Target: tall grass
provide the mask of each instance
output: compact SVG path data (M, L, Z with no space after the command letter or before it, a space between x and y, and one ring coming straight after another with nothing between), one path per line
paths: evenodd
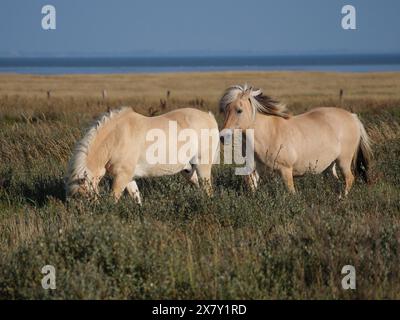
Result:
M288 195L280 178L275 173L265 172L259 190L253 194L247 191L241 178L234 175L231 166L214 166L213 171L215 193L212 198L191 187L179 176L139 180L138 184L144 198L143 207L138 206L127 196L115 204L108 194L110 180L105 179L101 188L104 195L98 203L76 201L64 202L63 175L75 141L80 138L84 129L97 114L117 105L132 105L136 110L146 114L159 108L159 96L111 98L106 101L88 94L73 98L67 95L50 98L11 94L0 96L0 298L38 299L162 299L166 298L189 299L255 299L400 298L400 187L400 98L395 97L395 88L385 87L393 75L375 82L368 78L374 89L390 91L387 98L380 96L349 96L344 106L360 114L374 143L373 183L369 186L358 180L347 199L339 200L338 195L344 181L338 183L329 173L317 176L309 175L295 180L298 194ZM222 122L214 96L181 95L169 100L166 110L187 106L212 110ZM316 97L305 99L303 93L289 98L289 107L295 114L317 106L340 105L334 97ZM346 291L341 286L343 265L355 265L358 289ZM48 263L56 268L57 290L43 290L41 268ZM346 76L347 81L361 81L358 75ZM226 75L225 82L237 80ZM297 78L286 86L294 85Z

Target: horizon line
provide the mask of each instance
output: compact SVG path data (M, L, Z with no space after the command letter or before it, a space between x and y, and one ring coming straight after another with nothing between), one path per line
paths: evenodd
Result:
M203 55L197 54L149 54L145 55L133 54L119 54L115 55L101 54L94 55L80 54L82 55L77 54L63 55L59 54L51 55L24 55L16 56L6 55L4 56L0 54L0 59L63 59L67 58L74 59L94 59L98 58L105 59L128 58L128 59L135 58L141 59L162 58L195 58L199 59L204 58L241 58L245 57L260 58L265 58L272 57L270 58L285 57L336 57L365 56L400 56L400 52L387 53L389 52L382 53L376 52L367 53L363 52L359 53L328 53L325 52L321 53L257 53L253 54L249 53L241 54L237 53L229 54L207 54Z

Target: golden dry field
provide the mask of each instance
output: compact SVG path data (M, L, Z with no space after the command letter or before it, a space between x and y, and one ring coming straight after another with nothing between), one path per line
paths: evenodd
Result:
M35 299L107 299L301 299L400 298L400 73L251 72L43 76L33 75L0 74L0 299L14 298ZM214 197L209 198L200 191L191 189L180 176L137 180L144 199L142 208L126 197L116 204L108 195L109 178L102 185L104 196L100 202L65 201L63 177L73 146L93 119L110 108L126 105L143 114L156 115L179 107L190 107L213 111L220 125L223 119L218 110L218 100L226 86L247 83L284 102L294 115L318 106L338 106L358 113L372 139L375 158L372 169L372 183L367 185L359 179L347 199L338 200L338 182L330 175L309 175L296 179L298 194L288 195L279 176L273 173L266 173L257 192L253 194L247 191L240 177L235 176L231 166L219 165L213 168ZM57 269L57 289L45 291L41 286L41 268L49 263ZM343 290L341 269L344 265L354 265L357 271L357 290ZM343 98L338 97L342 88Z

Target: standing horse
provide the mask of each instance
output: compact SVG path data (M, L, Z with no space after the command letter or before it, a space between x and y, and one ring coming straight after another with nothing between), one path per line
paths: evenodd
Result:
M199 177L208 195L212 193L211 180L211 167L218 148L219 138L218 126L213 115L199 110L188 108L180 109L155 117L147 117L135 112L130 108L125 107L105 114L98 119L76 146L68 167L66 179L66 186L67 198L77 194L98 194L98 184L107 171L113 176L112 193L117 201L125 189L137 202L141 204L141 197L134 177L140 177L170 175L180 172L194 185L199 186ZM158 147L158 153L165 153L172 161L159 162L149 159L149 148L154 148L155 133L161 133L164 137ZM195 134L196 141L189 141L189 146L179 159L176 154L185 143L179 138L181 134L185 134L187 130ZM200 141L201 133L205 129L209 134L207 142ZM176 130L170 130L171 122Z
M345 195L347 195L352 186L354 179L352 168L366 180L370 159L372 155L370 141L363 125L356 114L337 108L317 108L303 114L291 117L286 110L286 106L263 94L261 90L257 90L250 87L237 85L227 89L220 101L220 110L225 113L225 120L220 136L222 142L232 139L233 129L240 129L245 135L245 130L254 129L254 150L257 162L279 171L289 191L295 193L293 177L302 175L309 171L316 173L321 173L333 163L333 172L336 177L336 163L338 164L345 178ZM259 177L255 167L253 172L246 177L246 182L252 190L256 189Z

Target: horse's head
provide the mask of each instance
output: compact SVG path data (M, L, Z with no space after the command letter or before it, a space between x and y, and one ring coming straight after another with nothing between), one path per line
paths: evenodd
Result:
M93 194L96 194L95 189L93 183L90 178L86 175L85 175L81 177L70 177L65 179L66 193L66 197L69 198L86 198L88 199L93 197Z
M244 130L252 128L255 116L255 111L251 101L251 97L256 91L251 88L236 86L228 89L225 93L220 102L220 110L224 113L225 117L224 123L220 135L220 139L222 143L230 144L234 130Z
M220 101L220 111L225 114L224 124L220 134L221 143L230 144L234 130L239 130L241 131L253 128L257 113L270 116L276 116L288 119L289 115L286 110L286 106L283 104L262 93L261 89L255 89L247 85L241 86L237 85L231 87L226 90Z

